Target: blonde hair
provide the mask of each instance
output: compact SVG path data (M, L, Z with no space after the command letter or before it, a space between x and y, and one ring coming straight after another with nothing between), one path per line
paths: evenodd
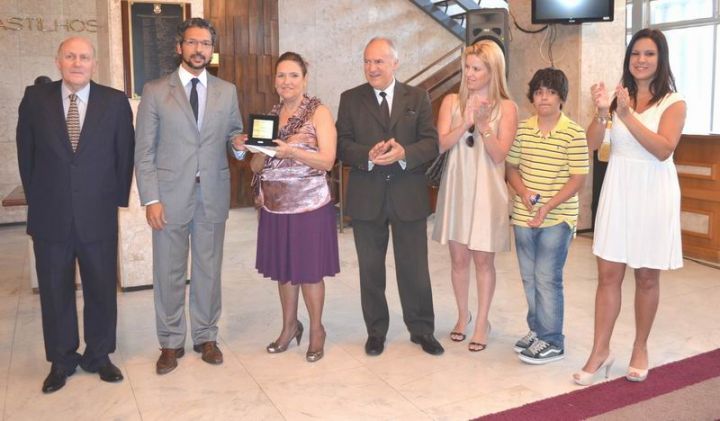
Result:
M491 40L481 40L474 44L465 48L462 55L462 76L460 88L458 93L460 113L463 114L468 100L469 94L465 77L466 61L468 56L473 55L479 57L482 62L488 67L490 73L489 92L489 100L493 103L492 116L495 116L503 99L509 100L510 98L505 72L505 60L504 55L499 45L495 42Z

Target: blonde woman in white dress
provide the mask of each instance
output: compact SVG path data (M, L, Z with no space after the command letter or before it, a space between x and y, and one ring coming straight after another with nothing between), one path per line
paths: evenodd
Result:
M635 282L635 311L636 333L626 378L631 381L643 381L647 377L649 365L647 342L658 306L660 271L682 267L679 182L672 157L681 135L686 115L686 102L675 92L675 85L669 63L668 44L661 31L645 28L633 36L626 50L622 81L615 89L615 98L611 103L609 91L602 82L592 86L591 91L598 114L586 131L590 149L597 149L602 141L607 120L612 117L612 150L602 189L596 218L593 248L598 264L598 285L596 294L594 339L591 353L582 370L573 375L574 381L582 386L591 384L602 376L607 377L614 360L610 347L611 334L621 306L621 288L626 267L634 268Z

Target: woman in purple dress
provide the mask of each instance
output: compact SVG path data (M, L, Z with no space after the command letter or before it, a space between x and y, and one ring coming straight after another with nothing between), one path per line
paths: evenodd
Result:
M271 158L263 154L254 154L250 165L259 183L257 202L261 206L257 242L256 269L264 276L277 281L283 316L283 328L278 338L266 347L267 353L283 353L294 339L299 346L304 329L297 317L299 293L301 289L310 319L310 342L306 355L307 362L314 362L322 358L326 333L322 324L322 314L325 291L323 278L339 273L339 264L335 208L332 202L327 173L334 166L336 151L336 131L331 113L318 99L305 94L307 82L307 67L301 56L290 51L280 56L276 65L275 87L282 101L270 113L279 116L280 127L275 156Z

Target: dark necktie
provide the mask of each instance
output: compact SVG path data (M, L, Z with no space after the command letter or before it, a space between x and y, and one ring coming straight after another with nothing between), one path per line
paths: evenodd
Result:
M388 102L386 97L387 93L383 91L378 94L382 97L382 100L380 104L380 111L386 125L387 126L389 125L390 119L390 112Z
M77 102L77 95L73 93L68 96L70 101L67 114L66 121L67 129L69 138L73 152L77 150L80 134L80 123L78 107Z
M199 82L198 78L191 79L192 86L190 94L190 98L189 101L197 124L198 120L198 94L196 86Z

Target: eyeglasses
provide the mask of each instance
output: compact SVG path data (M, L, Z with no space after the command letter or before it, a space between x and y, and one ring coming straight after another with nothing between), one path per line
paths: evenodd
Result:
M465 141L467 146L469 147L473 147L474 145L474 138L473 134L475 129L475 127L473 124L468 130L468 131L470 134L466 139Z
M205 48L211 48L213 45L212 41L206 41L208 40L203 41L199 41L194 39L189 39L187 40L183 40L183 43L188 46L191 47L201 46Z

